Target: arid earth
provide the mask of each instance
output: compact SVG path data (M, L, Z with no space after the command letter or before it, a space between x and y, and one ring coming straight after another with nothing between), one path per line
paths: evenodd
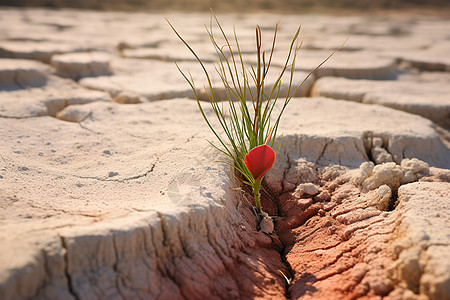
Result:
M346 45L310 77L295 94L281 120L276 166L264 177L262 203L275 227L257 223L250 189L240 185L229 166L220 162L224 158L207 142L216 140L203 120L191 90L174 63L194 78L201 99L207 100L203 70L166 23L167 18L203 60L213 74L216 57L204 25L210 23L209 13L132 13L66 10L4 8L0 10L0 199L0 299L450 299L450 20L441 16L403 14L393 15L293 15L228 13L217 15L225 31L231 34L235 28L244 60L252 65L255 59L255 25L261 25L265 49L269 49L276 22L280 22L270 81L281 71L293 35L300 24L303 43L294 71L297 83L347 39ZM217 76L211 77L218 95L226 96ZM213 119L215 113L203 102L206 115ZM282 85L281 96L287 92L287 84Z

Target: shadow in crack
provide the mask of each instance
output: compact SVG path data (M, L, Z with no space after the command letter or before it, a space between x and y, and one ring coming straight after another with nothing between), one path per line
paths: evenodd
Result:
M289 292L291 296L295 295L295 298L299 298L305 295L311 295L318 291L312 284L316 282L318 278L314 275L310 273L305 273L289 288Z

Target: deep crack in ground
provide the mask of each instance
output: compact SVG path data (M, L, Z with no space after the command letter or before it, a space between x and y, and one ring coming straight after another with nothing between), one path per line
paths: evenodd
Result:
M313 195L298 190L304 182L297 182L297 189L274 195L264 189L261 200L263 208L274 220L275 230L271 235L273 248L278 250L280 258L288 273L281 273L286 279L285 299L355 299L362 296L372 299L389 294L392 290L394 285L386 271L387 266L392 262L390 248L384 247L399 224L392 204L398 200L396 191L392 195L388 212L378 209L374 201L381 201L375 191L365 194L361 192L360 187L354 184L348 175L350 171L338 166L317 166L318 180L312 183L319 188ZM249 188L247 192L247 199L253 201ZM330 168L339 174L330 176ZM386 231L390 234L380 234Z

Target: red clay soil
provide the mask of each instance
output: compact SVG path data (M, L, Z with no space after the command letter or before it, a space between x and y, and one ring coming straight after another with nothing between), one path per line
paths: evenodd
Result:
M233 270L234 281L240 283L240 289L236 299L286 299L286 292L287 282L282 274L289 274L289 270L282 260L281 253L283 248L280 241L276 235L268 235L258 230L258 225L251 204L248 202L239 206L238 209L246 222L238 225L236 231L244 246L235 252L239 255L230 262L229 270ZM223 295L217 295L222 299Z
M394 212L384 212L372 207L367 206L365 199L360 196L358 188L349 182L338 185L334 182L326 182L321 184L323 189L331 198L321 196L298 199L288 192L280 197L280 214L284 217L278 222L276 227L282 241L286 246L285 255L294 275L289 290L290 299L378 299L389 294L394 288L394 283L389 280L389 274L387 268L392 262L389 244L398 221Z
M266 212L275 217L275 234L268 236L270 240L261 236L261 241L254 250L264 252L261 248L277 250L281 253L280 259L286 264L283 273L291 280L286 285L286 295L274 295L273 299L378 299L389 294L395 288L395 283L390 278L388 267L392 262L394 257L390 245L399 220L396 212L381 211L375 207L369 205L368 197L377 197L374 193L362 197L358 188L352 184L348 178L342 176L334 179L323 178L316 182L321 191L315 195L299 195L293 192L287 192L276 198L263 195L262 204ZM247 209L247 221L256 217ZM263 256L264 261L269 256ZM271 289L270 285L264 287Z

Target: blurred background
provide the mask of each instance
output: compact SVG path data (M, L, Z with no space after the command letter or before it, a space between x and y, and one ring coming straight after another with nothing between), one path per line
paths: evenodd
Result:
M348 13L362 11L367 11L380 12L392 10L399 11L403 10L421 12L421 13L434 12L448 13L450 6L450 0L340 0L230 0L226 1L220 0L0 0L0 6L31 7L64 8L76 8L81 9L104 10L137 11L166 11L170 10L197 11L205 11L212 8L216 11L227 12L237 11L242 12L261 12L270 11L298 13L344 12Z

